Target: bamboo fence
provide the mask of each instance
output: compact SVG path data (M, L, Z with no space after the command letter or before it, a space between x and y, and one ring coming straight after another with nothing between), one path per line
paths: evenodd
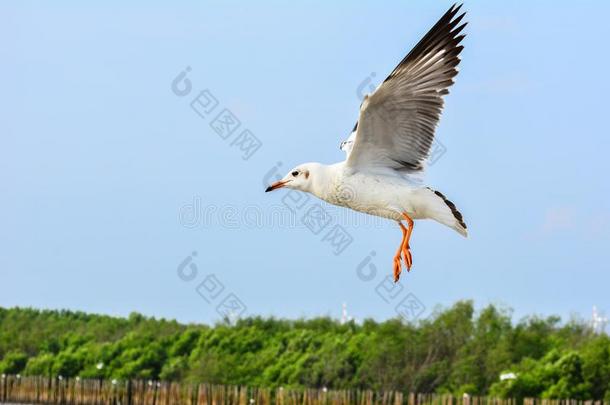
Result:
M129 380L125 381L52 377L26 377L7 375L0 378L0 403L20 404L71 405L610 405L602 401L555 400L528 398L519 403L514 399L469 396L459 397L437 394L406 394L396 391L377 392L366 390L289 389L285 388L274 389L204 384L193 384L155 381Z

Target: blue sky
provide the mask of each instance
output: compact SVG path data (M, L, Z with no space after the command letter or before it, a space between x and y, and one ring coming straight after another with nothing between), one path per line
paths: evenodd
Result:
M452 3L446 2L262 2L107 3L86 5L75 2L14 2L0 5L0 44L2 85L0 135L0 306L63 308L121 315L134 311L192 322L214 322L236 296L248 313L286 317L339 315L344 301L352 317L386 319L400 313L411 318L428 316L437 306L447 306L460 299L473 299L478 307L491 303L513 308L516 319L527 314L589 317L593 305L610 312L609 284L610 198L607 115L609 89L607 44L610 6L608 2L467 2L467 35L460 72L448 98L437 134L446 151L429 169L426 181L457 204L470 228L468 240L434 222L417 222L412 241L415 268L391 291L384 282L401 235L396 225L322 204L331 219L328 227L315 235L301 220L316 201L309 200L293 214L284 203L294 197L282 192L264 194L264 182L279 161L282 174L302 161L330 163L344 158L337 145L346 137L357 117L358 87L374 73L373 84L382 79ZM242 124L225 141L210 125L221 110L228 109ZM335 225L343 228L353 240L338 256L325 236ZM237 138L247 128L263 145L245 161ZM218 103L212 112L199 116L189 105L205 89ZM188 65L191 93L180 97L172 91L172 82Z

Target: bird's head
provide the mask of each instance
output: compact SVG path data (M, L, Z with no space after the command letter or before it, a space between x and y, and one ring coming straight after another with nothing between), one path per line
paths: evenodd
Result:
M317 169L316 165L312 163L306 163L298 166L289 171L282 179L270 185L264 192L269 192L284 187L307 192L311 191L312 179Z

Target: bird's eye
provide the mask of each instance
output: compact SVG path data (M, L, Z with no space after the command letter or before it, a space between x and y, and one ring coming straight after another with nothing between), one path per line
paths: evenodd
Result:
M294 171L291 173L293 177L294 177L298 176L299 172L298 171Z

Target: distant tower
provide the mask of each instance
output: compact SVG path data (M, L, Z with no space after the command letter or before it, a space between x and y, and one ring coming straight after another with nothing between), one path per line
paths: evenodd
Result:
M340 322L342 324L352 321L353 318L352 317L348 315L347 309L347 305L344 301L342 304L342 314Z
M607 324L608 324L608 319L603 313L599 312L598 311L596 306L593 306L591 325L591 327L595 333L605 333L605 329Z

